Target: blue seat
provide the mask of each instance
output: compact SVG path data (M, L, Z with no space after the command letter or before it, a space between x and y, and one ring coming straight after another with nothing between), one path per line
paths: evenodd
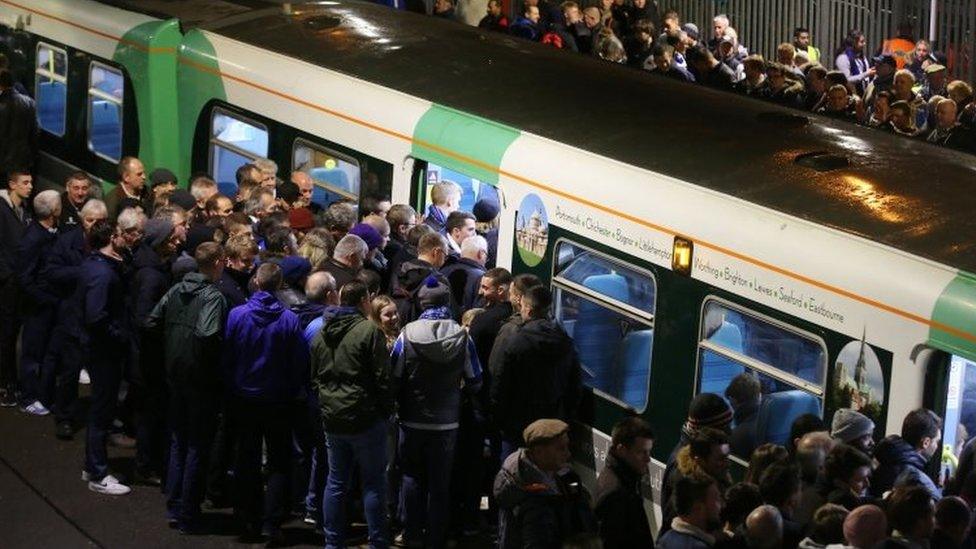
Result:
M65 110L66 106L66 86L61 82L51 81L38 84L37 101L38 119L40 127L56 135L64 135L66 120Z
M641 410L646 406L647 400L649 375L651 363L651 353L653 338L653 329L647 329L629 333L624 337L620 351L619 369L620 373L620 389L619 398L636 409Z
M617 313L596 303L586 300L580 300L578 315L574 331L575 341L581 362L594 378L593 387L612 395L618 395L620 391L619 381L614 374L616 358L623 336ZM626 279L622 276L612 273L588 276L583 282L583 286L623 302L627 302L628 290Z
M116 160L121 159L122 138L121 109L119 105L105 100L97 100L92 103L90 140L93 150L103 155Z
M722 395L731 380L746 370L742 365L719 355L705 351L702 356L700 366L701 376L699 392L704 393L714 393ZM727 321L723 321L721 326L708 340L733 351L742 352L743 348L743 337L739 327Z
M791 390L769 394L764 397L757 419L757 440L759 444L768 443L784 445L788 439L793 421L799 416L805 414L814 414L819 416L821 412L819 400L811 394L798 390Z
M309 174L315 181L324 183L334 188L350 193L357 194L356 190L352 188L349 176L346 172L338 168L329 169L320 167L309 170ZM329 189L317 184L313 188L312 201L324 207L328 206L331 203L346 197Z
M238 190L238 184L234 181L218 181L218 192L223 195L230 198L234 198L237 194Z

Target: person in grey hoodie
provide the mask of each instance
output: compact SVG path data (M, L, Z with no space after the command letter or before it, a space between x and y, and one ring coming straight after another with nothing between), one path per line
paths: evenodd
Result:
M393 380L399 384L399 453L403 475L402 512L405 522L404 538L408 546L441 547L445 544L450 501L449 492L450 471L452 467L460 417L461 391L473 394L480 389L482 377L477 352L469 335L451 316L451 289L434 276L428 276L416 294L423 311L418 319L407 324L394 344L392 352ZM423 534L424 524L428 525L425 538Z

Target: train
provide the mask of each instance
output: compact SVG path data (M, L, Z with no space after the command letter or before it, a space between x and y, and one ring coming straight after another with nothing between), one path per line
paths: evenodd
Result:
M185 180L192 173L210 173L224 193L233 193L235 168L258 157L272 158L284 170L306 170L315 181L315 201L384 196L424 211L432 183L452 179L464 188L463 208L488 195L500 201L498 265L538 275L554 292L554 316L574 338L588 387L574 427L574 463L591 483L609 451L611 426L626 415L640 414L655 426L657 437L646 488L654 494L692 398L700 392L722 393L732 378L747 371L758 375L765 390L756 425L760 442L786 443L793 418L810 412L829 420L838 407L855 407L876 421L876 437L898 432L906 412L924 405L944 417L945 461L976 433L976 196L971 189L976 170L971 156L748 98L683 83L479 29L351 0L281 4L257 0L0 0L0 46L16 76L37 100L41 131L38 176L53 185L75 170L84 170L110 189L121 156L139 156L148 168L166 166Z

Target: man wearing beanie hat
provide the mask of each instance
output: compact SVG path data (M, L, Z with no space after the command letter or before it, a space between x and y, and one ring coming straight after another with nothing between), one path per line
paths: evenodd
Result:
M526 444L507 457L495 478L493 491L500 513L498 535L500 548L525 547L560 547L572 536L596 532L596 520L590 508L589 499L578 476L567 466L571 456L569 446L569 425L560 419L538 419L525 427L520 437Z
M129 286L129 301L132 305L131 312L136 335L135 342L137 360L130 374L130 400L136 416L136 482L158 486L164 465L163 449L165 445L166 421L166 405L163 354L159 339L145 332L150 314L155 306L169 289L172 283L171 268L179 243L171 216L149 219L145 224L143 242L132 252L132 275Z
M294 312L296 308L305 303L306 299L304 292L305 279L312 271L311 263L306 258L299 256L285 256L279 263L282 273L283 287L274 292L277 299Z
M164 203L166 199L177 187L178 182L177 178L173 172L165 168L158 168L152 171L149 177L151 192L151 204L153 211L156 205Z
M310 230L315 227L314 216L308 208L300 207L289 209L288 216L291 229L299 240Z
M486 239L488 247L488 257L485 264L487 270L495 267L497 254L499 228L495 222L501 211L497 199L491 198L482 198L475 203L472 211L476 218L478 234Z
M481 386L481 368L474 345L467 333L452 317L450 288L433 276L428 276L416 294L423 311L418 319L407 324L394 344L391 357L393 379L400 384L398 403L400 428L399 454L403 476L403 514L405 521L404 537L408 544L421 544L426 547L442 547L446 540L450 501L449 482L460 419L461 391L474 395Z
M875 425L872 420L860 412L847 408L841 408L836 411L833 417L831 428L831 437L856 448L869 456L872 454L875 445L873 437Z

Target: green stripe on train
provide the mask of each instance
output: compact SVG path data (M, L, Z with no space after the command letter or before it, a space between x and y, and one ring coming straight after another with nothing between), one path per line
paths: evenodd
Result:
M976 335L976 308L973 304L976 300L976 277L968 273L960 272L946 287L937 300L931 317L934 323L954 328L972 335ZM929 334L929 344L948 352L965 357L970 360L976 360L976 341L963 338L956 334L950 333L932 325Z
M433 105L421 118L415 127L412 153L414 157L424 159L490 184L498 185L498 174L496 169L500 166L504 153L520 134L519 130L438 105ZM451 151L461 157L475 160L478 164L441 153L418 142L433 144L444 149Z
M140 148L138 155L148 170L158 167L166 167L177 173L184 172L180 157L178 133L176 67L176 52L182 39L179 21L174 19L169 21L154 21L141 24L128 31L116 47L112 60L125 67L133 87L139 119L139 138Z

